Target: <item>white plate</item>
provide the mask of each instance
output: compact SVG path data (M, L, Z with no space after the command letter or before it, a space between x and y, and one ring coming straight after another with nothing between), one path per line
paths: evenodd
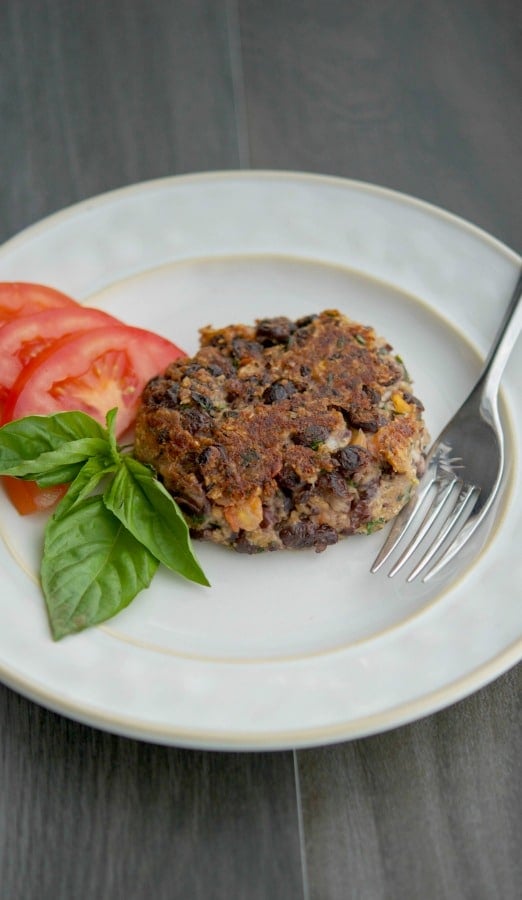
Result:
M485 548L457 577L423 588L368 573L383 535L349 539L321 554L298 552L245 557L213 546L197 545L198 555L213 585L210 590L186 583L163 570L127 610L106 625L53 644L49 634L37 577L43 521L19 518L1 497L0 673L6 684L64 715L125 735L178 745L224 749L273 749L326 743L379 731L435 711L487 683L521 658L522 608L519 597L522 572L520 490L517 450L521 443L522 347L517 347L505 375L504 407L510 479ZM136 324L159 330L191 352L197 346L197 328L281 313L295 316L335 306L386 336L405 360L426 407L429 427L434 436L473 383L516 279L520 259L512 251L469 224L416 200L365 184L298 174L247 172L171 178L124 189L72 207L25 231L0 249L0 280L43 281Z

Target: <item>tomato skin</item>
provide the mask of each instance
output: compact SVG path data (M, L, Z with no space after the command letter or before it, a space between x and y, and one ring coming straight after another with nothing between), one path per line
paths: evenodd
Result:
M26 515L38 512L50 511L64 495L69 485L61 485L39 488L35 482L27 481L3 475L2 480L4 488L9 499L20 515Z
M165 369L175 359L186 354L167 339L146 330L120 324L64 337L56 341L24 367L7 397L2 416L3 423L29 415L48 415L67 410L83 410L104 425L106 413L112 408L117 407L116 435L121 436L133 423L144 387L148 380Z
M92 328L120 324L115 318L100 310L75 304L70 306L53 308L32 314L18 316L0 327L0 412L9 391L24 367L33 358L61 337Z
M0 326L20 315L25 315L40 312L44 309L79 305L73 298L53 288L40 284L25 282L0 282Z
M133 422L145 383L175 359L185 355L175 344L151 332L128 326L106 313L83 306L61 292L43 285L20 282L0 282L0 421L4 423L28 415L80 409L86 411L103 424L108 409L118 406L117 437L121 436ZM8 497L21 515L51 510L66 492L67 484L41 489L36 483L4 476L2 481Z

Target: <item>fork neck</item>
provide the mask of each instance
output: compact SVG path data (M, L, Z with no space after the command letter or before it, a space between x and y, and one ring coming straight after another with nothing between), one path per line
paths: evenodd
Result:
M481 408L484 404L487 408L494 409L502 375L511 352L514 347L522 327L522 306L520 302L522 294L522 269L518 277L513 293L485 362L480 376L472 394L481 395Z

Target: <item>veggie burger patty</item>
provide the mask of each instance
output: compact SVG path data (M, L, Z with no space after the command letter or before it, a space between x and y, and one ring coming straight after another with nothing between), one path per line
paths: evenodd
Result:
M401 360L384 339L377 337L373 329L353 322L334 309L292 321L284 316L257 320L255 324L201 329L201 347L194 357L178 359L145 387L137 419L135 450L137 458L153 467L186 516L192 535L226 545L243 552L314 546L317 552L338 541L339 536L375 531L396 515L408 499L422 472L428 437L422 417L423 404L412 394L410 378Z

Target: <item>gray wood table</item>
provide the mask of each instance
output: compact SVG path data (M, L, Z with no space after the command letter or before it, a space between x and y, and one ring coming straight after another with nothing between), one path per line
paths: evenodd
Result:
M321 172L365 180L410 193L463 216L520 251L522 247L522 115L522 7L514 0L249 0L1 0L0 11L0 241L55 210L105 190L160 176L194 171L256 167ZM0 685L0 896L6 900L130 898L230 900L234 898L405 900L516 900L522 888L520 666L450 709L387 733L326 748L272 753L216 753L155 746L91 729L50 712Z

